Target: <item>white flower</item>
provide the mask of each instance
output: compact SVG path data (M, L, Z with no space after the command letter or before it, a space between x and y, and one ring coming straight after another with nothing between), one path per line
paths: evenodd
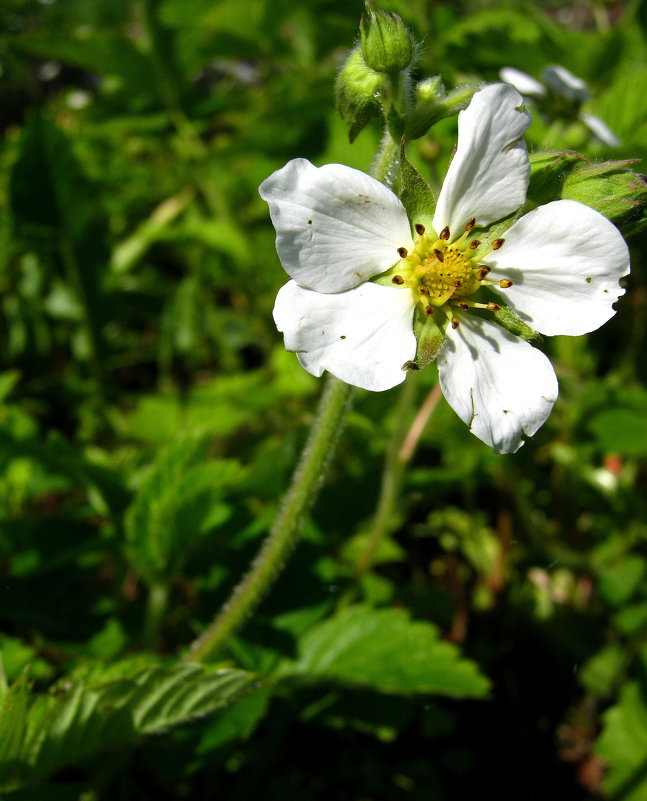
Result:
M542 74L545 85L523 72L511 67L505 67L500 70L499 75L503 81L513 86L524 96L541 104L548 96L547 86L553 96L568 101L571 113L585 125L596 140L608 147L616 147L620 145L620 141L606 124L598 117L587 112L579 110L580 104L590 99L590 94L584 81L560 65L552 65L545 68Z
M497 83L476 93L469 107L460 114L457 150L440 193L432 223L425 228L415 219L410 223L401 201L380 182L356 170L335 163L318 168L298 158L270 176L259 189L268 204L277 235L277 251L290 280L278 293L273 315L288 349L295 352L304 368L318 377L326 370L350 384L370 390L385 390L405 380L404 364L415 358L414 316L435 321L447 334L437 359L444 396L475 435L501 453L516 451L545 421L557 397L557 381L547 356L493 321L499 305L480 301L484 285L501 293L502 301L539 333L576 335L595 330L614 314L612 304L623 292L617 281L630 270L627 246L616 228L598 212L571 200L554 201L523 216L506 231L505 238L489 242L477 230L515 212L525 202L530 166L522 138L530 119L515 88ZM380 284L369 281L379 275Z

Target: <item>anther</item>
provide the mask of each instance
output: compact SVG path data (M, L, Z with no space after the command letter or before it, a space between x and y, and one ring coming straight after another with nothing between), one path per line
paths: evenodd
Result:
M439 238L442 240L448 240L450 236L450 231L448 225L447 227L446 225L440 233Z
M397 251L399 255L402 259L406 258L408 254L408 250L407 249L403 247L398 247Z
M483 267L480 267L477 273L477 278L479 281L483 281L490 272L491 270L490 268L486 266L481 266Z
M469 310L469 308L470 308L468 303L464 301L458 303L459 307L464 310Z
M469 247L472 251L473 250L477 249L480 245L481 244L480 240L475 239L470 242Z
M476 223L476 219L477 218L473 217L467 223L465 227L465 231L467 232L471 232L474 228Z
M459 321L457 318L453 317L451 320L451 326L453 330L457 329L459 325Z
M486 306L486 309L493 312L501 311L501 307L497 304L493 302L488 302Z
M454 288L460 288L462 285L462 281L458 280L453 283Z
M402 276L398 275L396 275L392 277L392 283L397 284L395 285L400 285L404 284L404 280Z
M505 242L505 238L498 238L492 242L492 248L493 250L497 250L501 248Z
M433 315L434 312L433 307L430 306L426 306L425 309L425 313L428 317L429 316Z
M443 262L444 262L444 256L443 252L437 249L434 249L434 254L438 260L438 261Z
M425 226L417 222L414 226L415 230L420 236L424 235L425 231Z
M424 295L429 295L429 289L425 286L420 284L419 289L419 294Z
M502 288L508 288L512 286L513 286L513 282L509 279L501 279L498 285Z

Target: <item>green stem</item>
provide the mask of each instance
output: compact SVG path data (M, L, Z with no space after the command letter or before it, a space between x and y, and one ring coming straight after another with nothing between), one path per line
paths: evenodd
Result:
M60 251L68 277L75 289L81 306L83 317L83 324L88 338L90 367L96 383L99 395L103 395L104 387L103 354L103 342L100 327L96 316L93 311L95 304L85 284L79 262L72 242L67 236L63 236L60 241Z
M168 605L169 595L168 587L163 584L151 584L148 589L148 595L147 604L141 638L142 642L142 646L146 649L154 649L157 641L158 637Z
M309 437L278 516L249 571L233 592L219 614L205 631L191 646L185 657L187 661L204 661L221 647L234 630L238 628L258 604L283 566L299 535L304 514L316 495L323 478L326 466L331 456L342 425L352 388L333 376L329 376Z
M373 167L372 174L375 178L388 186L392 188L397 177L397 169L399 162L399 144L395 142L387 129L384 134L380 149Z
M358 578L370 568L382 540L393 531L396 514L397 503L407 467L414 453L421 435L441 396L440 384L436 384L420 407L412 423L408 425L411 411L416 399L415 383L410 375L403 386L397 408L395 426L388 446L378 505L374 516L365 547L356 563L355 573Z
M416 382L408 376L401 388L395 412L395 424L388 444L378 503L365 546L357 562L355 570L356 575L362 575L370 566L378 547L386 533L392 529L392 523L404 472L404 464L398 457L402 443L408 430L409 420L417 389Z

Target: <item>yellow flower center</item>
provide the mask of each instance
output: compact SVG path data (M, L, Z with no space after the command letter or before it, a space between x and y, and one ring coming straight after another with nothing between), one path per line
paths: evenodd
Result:
M486 279L491 269L478 263L485 254L480 247L481 243L478 239L467 240L474 227L476 220L470 220L461 236L450 242L451 232L446 228L438 235L433 231L427 233L423 225L416 223L415 228L418 237L411 253L404 248L398 250L401 260L389 271L393 285L410 289L414 294L416 301L421 303L426 315L433 314L435 308L441 308L455 328L459 324L454 316L453 307L464 309L477 308L499 311L500 307L495 302L481 303L465 300L483 285L498 285L501 289L513 285L510 280L491 281ZM486 251L498 250L504 243L504 239L495 239Z

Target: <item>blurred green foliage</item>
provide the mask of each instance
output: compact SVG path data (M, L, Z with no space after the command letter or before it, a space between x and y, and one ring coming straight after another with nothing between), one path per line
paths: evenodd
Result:
M358 570L372 521L391 433L410 423L435 381L433 367L411 376L413 397L404 405L397 392L359 393L327 482L291 561L256 615L207 668L182 664L178 659L239 581L273 519L315 407L319 385L284 349L270 317L275 293L284 280L259 182L296 156L369 169L381 134L374 118L352 144L332 102L336 72L357 39L362 3L315 0L4 0L0 6L0 208L0 796L8 801L255 798L280 799L451 799L493 794L498 798L639 801L647 796L647 401L645 233L632 234L632 277L616 318L589 337L544 342L560 378L561 396L547 425L516 455L501 457L488 452L440 399L402 483L394 517L368 571ZM535 113L529 145L579 150L586 159L560 174L576 193L594 161L645 158L647 147L647 2L532 3L384 1L381 6L402 16L421 43L418 76L440 75L448 91L466 82L493 81L507 64L537 76L548 63L560 63L588 82L592 97L585 108L603 118L622 142L613 152L591 141L578 120L557 130ZM437 189L455 141L456 117L441 121L409 151L418 171ZM537 193L548 175L543 157L534 161ZM628 209L627 233L639 227Z

